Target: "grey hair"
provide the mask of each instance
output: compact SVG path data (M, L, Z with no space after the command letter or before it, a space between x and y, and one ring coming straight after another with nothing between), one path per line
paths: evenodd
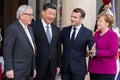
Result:
M17 19L19 19L19 15L20 15L26 12L26 10L30 9L33 10L31 6L27 5L21 5L17 10L16 15Z

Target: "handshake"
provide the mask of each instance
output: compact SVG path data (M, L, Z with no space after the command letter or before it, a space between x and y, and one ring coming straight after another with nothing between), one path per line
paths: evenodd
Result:
M87 52L87 56L90 56L92 59L95 55L96 56L97 49L96 48L96 43L94 43L94 44L91 49L92 50L88 50Z

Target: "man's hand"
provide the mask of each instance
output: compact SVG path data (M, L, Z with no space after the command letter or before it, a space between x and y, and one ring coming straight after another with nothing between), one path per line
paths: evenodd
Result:
M14 71L12 70L8 70L10 71L6 71L6 74L7 78L13 79L14 77Z
M60 68L58 66L56 70L56 74L57 76L60 72Z
M91 58L96 55L96 43L92 46L91 50L89 50L87 51L87 55L91 57Z
M36 69L34 69L33 78L35 78L36 74Z

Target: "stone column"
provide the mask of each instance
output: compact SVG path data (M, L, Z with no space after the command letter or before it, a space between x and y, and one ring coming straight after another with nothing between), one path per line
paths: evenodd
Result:
M70 21L71 14L73 9L78 7L83 9L86 13L86 16L83 22L83 24L87 27L92 30L94 30L94 26L96 21L96 0L62 0L62 27L63 27L67 26L71 24Z
M28 0L28 5L30 5L33 9L34 15L34 19L36 19L36 0Z
M120 30L120 3L119 5L120 1L120 0L114 0L115 2L115 7L116 19L116 25Z

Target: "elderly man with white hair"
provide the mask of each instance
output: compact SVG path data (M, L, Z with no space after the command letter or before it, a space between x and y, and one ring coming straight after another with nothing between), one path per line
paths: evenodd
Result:
M18 80L33 80L33 78L34 78L36 74L35 61L35 55L36 49L35 45L34 38L32 31L32 28L28 25L32 23L31 22L33 18L33 11L31 7L27 5L21 5L18 9L16 14L17 18L17 21L16 21L10 25L9 25L5 31L4 41L4 45L3 49L4 51L3 55L5 63L5 70L6 76L8 79L9 80L9 79Z

